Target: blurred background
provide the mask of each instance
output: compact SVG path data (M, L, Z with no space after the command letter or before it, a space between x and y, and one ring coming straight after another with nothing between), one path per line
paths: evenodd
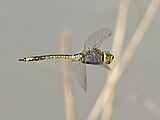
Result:
M49 60L37 62L25 63L16 61L19 59L26 56L63 53L61 47L62 33L66 31L70 32L71 54L81 51L88 36L99 28L108 27L112 30L112 37L102 43L101 49L111 51L119 5L120 0L83 0L79 1L69 0L26 0L0 0L0 53L1 57L0 62L0 120L64 120L65 118L64 91L63 68L62 60ZM145 108L144 104L148 99L159 108L160 106L160 86L159 65L160 58L159 54L160 48L159 34L160 28L160 12L158 11L145 34L141 43L132 58L120 79L116 87L113 107L112 120L156 120L153 114ZM72 79L74 100L75 114L76 120L86 120L96 100L104 86L106 78L106 71L103 67L87 65L87 92L84 92L80 87L75 78L74 73L72 73ZM134 33L150 2L150 0L135 0L130 2L126 32L122 52L124 51Z

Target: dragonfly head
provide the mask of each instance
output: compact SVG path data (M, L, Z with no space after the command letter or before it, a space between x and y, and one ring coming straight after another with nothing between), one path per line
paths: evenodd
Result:
M107 51L103 51L102 54L102 60L104 64L109 64L113 61L114 57L114 56Z

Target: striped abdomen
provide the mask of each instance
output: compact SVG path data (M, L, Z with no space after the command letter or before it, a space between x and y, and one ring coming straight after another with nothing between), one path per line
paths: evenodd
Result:
M76 57L73 55L64 55L58 54L56 55L46 55L36 56L26 57L22 59L19 59L19 61L29 62L32 61L36 61L48 59L60 58L67 59L73 59Z

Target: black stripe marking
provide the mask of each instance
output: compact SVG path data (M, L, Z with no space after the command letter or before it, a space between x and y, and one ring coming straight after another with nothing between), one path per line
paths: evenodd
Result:
M102 62L104 62L104 52L102 52Z

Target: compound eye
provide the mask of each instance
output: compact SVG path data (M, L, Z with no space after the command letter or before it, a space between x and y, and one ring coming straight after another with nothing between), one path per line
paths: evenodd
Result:
M112 59L114 59L114 56L112 56Z

